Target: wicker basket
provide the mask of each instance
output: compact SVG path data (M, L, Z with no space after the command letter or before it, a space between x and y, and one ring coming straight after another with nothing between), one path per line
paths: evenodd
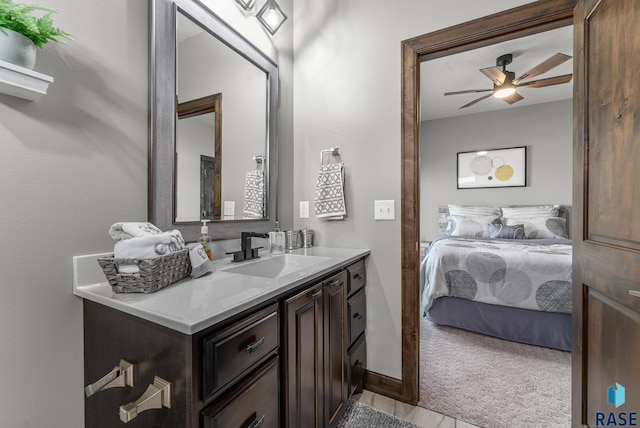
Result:
M98 262L114 292L119 293L152 293L175 282L190 275L191 271L191 266L189 258L189 251L186 249L177 252L151 259L99 258ZM122 265L136 265L139 269L139 273L118 273L118 266Z

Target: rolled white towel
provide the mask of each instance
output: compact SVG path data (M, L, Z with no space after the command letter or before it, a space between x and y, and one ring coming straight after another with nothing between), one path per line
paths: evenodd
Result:
M118 241L135 237L150 235L155 235L163 233L158 227L148 222L117 222L112 225L109 230L109 234L114 240Z

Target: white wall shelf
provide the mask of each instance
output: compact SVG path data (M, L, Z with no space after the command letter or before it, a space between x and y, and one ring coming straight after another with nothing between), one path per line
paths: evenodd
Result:
M2 93L29 100L33 100L47 94L48 85L55 80L51 77L22 67L0 60L0 93Z

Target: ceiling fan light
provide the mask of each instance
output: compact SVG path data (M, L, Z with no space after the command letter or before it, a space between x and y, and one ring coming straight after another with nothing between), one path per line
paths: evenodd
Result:
M505 84L495 89L493 96L496 98L502 99L512 95L516 92L516 89L514 85L510 84Z

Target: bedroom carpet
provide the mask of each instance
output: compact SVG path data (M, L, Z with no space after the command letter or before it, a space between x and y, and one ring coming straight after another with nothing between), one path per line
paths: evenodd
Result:
M377 410L365 404L352 400L348 400L347 407L343 415L336 425L336 428L373 428L377 427L392 428L417 428L417 426L408 422L386 413Z
M481 427L490 428L557 428L570 427L571 377L571 353L507 341L450 327L436 325L423 319L421 326L420 360L420 406Z

